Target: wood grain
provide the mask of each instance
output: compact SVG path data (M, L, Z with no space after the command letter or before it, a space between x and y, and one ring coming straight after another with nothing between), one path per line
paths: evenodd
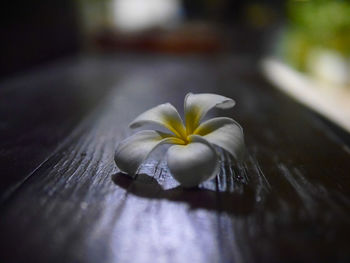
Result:
M66 58L57 63L29 71L25 74L19 75L0 83L0 164L1 170L0 203L5 201L30 175L40 164L47 160L50 155L87 113L91 112L119 78L118 74L122 74L129 67L124 63L117 73L108 71L108 60L99 61L92 57L83 57Z
M95 58L89 62L103 66L111 85L108 96L74 130L52 156L37 169L1 207L0 227L1 239L0 262L345 262L349 261L350 208L349 149L316 115L275 90L261 77L256 67L256 59L246 56L198 57L146 56L117 55ZM234 98L238 105L231 111L217 111L212 113L235 118L244 128L247 147L247 157L243 163L237 164L222 151L220 176L202 184L198 189L184 190L174 181L161 157L166 149L160 149L145 162L138 177L134 180L119 172L113 161L114 151L120 140L131 134L126 125L141 112L155 105L169 101L181 110L184 95L188 92L214 92ZM82 80L88 77L87 73L81 75Z

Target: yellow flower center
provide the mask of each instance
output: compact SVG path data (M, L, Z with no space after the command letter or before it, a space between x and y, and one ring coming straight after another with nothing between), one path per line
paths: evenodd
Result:
M175 134L174 138L174 142L177 144L183 145L187 145L192 142L191 136L197 134L193 131L194 132L189 132L189 130L187 130L181 134L177 132Z
M188 110L185 116L185 124L184 124L177 119L173 118L169 118L168 115L163 121L168 129L173 132L174 136L173 137L173 143L181 145L186 145L192 142L191 137L193 135L201 135L206 134L209 132L208 128L205 130L202 129L201 131L197 132L198 128L200 124L200 116L201 116L199 107L193 106L192 107L189 111Z

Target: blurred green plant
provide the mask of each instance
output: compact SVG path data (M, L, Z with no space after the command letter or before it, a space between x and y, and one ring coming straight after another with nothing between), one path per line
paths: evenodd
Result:
M309 53L316 48L328 49L336 51L341 55L345 57L350 57L350 0L298 0L290 0L287 4L287 8L289 23L282 42L284 57L293 66L300 70L305 70L306 65Z

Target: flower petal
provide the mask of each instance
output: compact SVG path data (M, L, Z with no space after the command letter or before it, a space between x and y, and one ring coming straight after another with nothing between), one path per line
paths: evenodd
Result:
M201 120L208 111L214 107L225 109L232 108L236 103L231 99L220 95L207 93L197 94L188 93L185 98L184 107L186 128L187 130L187 134L191 134L198 126Z
M171 173L176 180L184 187L192 187L196 186L202 182L209 179L213 178L217 174L219 170L218 159L215 149L211 145L201 138L196 138L200 136L192 136L193 138L192 142L186 145L175 145L170 147L167 153L167 163Z
M214 144L228 151L231 155L237 159L241 159L243 157L245 148L243 130L237 122L232 119L224 117L217 117L209 120L203 123L196 129L194 133L201 136L210 143Z
M162 133L158 131L149 130L141 131L126 139L119 144L115 153L115 161L119 169L123 172L133 175L137 172L138 169L141 164L154 149L158 146L162 144L170 143L179 143L180 140L168 134Z
M130 124L130 128L137 128L142 126L146 124L155 124L160 125L166 128L172 132L176 135L180 137L186 138L185 129L181 118L174 106L169 103L165 103L157 106L146 111L140 115Z

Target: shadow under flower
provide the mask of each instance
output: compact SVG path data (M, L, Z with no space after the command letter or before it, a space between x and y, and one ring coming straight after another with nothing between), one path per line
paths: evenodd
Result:
M253 189L245 185L242 192L227 192L215 191L196 187L196 188L187 189L180 186L171 189L165 190L162 187L154 178L146 174L140 174L134 179L128 175L120 172L112 175L112 179L115 184L132 194L140 197L152 199L163 199L175 202L181 202L188 203L191 209L196 209L200 208L220 212L224 212L235 215L247 215L252 211L254 203L254 197L255 195Z

